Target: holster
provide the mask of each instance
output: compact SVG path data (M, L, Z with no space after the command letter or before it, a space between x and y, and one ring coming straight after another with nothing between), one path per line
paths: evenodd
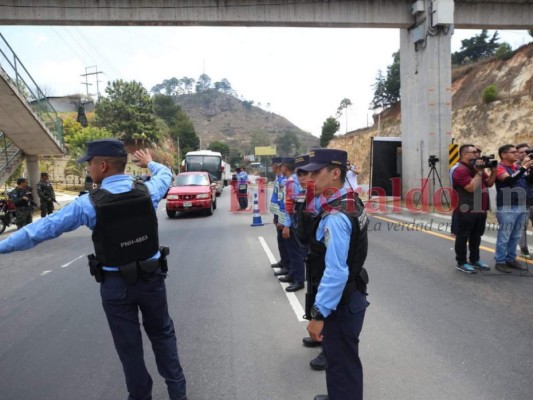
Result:
M103 273L101 268L101 264L94 254L87 255L88 259L88 264L91 276L93 276L98 283L102 282L103 280Z
M169 247L167 246L160 246L159 249L161 255L159 260L160 262L161 272L166 275L168 271L168 266L167 257L169 254Z

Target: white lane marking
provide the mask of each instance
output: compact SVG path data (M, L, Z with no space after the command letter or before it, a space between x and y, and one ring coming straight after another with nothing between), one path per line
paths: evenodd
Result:
M52 270L45 270L47 271L43 271L41 274L41 276L43 276L52 272Z
M70 261L65 264L60 266L60 268L65 268L69 266L76 261L82 258L83 257L85 256L83 255L81 255L76 258Z
M302 306L293 292L286 292L285 289L288 285L280 282L281 287L282 285L283 290L286 295L291 306L299 322L304 322L303 316L305 312ZM266 254L269 259L270 263L275 263L276 261L274 256L263 237L258 237L259 240Z

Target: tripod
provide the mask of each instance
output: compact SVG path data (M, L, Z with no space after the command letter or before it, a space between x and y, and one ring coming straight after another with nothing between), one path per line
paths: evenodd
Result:
M436 164L440 159L433 155L430 155L428 161L430 169L427 177L421 190L421 194L418 200L419 201L415 204L417 208L419 203L419 202L423 195L425 189L431 176L433 187L435 187L435 177L437 178L439 185L440 189L441 189L444 196L446 206L449 207L451 202L448 199L447 192L443 188L442 182L440 177L436 168Z

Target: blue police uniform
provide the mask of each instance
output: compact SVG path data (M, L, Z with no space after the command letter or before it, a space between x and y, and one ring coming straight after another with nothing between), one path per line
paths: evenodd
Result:
M365 290L361 290L359 285L355 286L356 281L361 281L354 277L353 265L362 265L366 256L366 227L368 223L364 210L357 216L351 218L337 205L347 198L347 189L341 188L333 196L326 198L321 196L318 201L321 211L314 235L314 240L326 249L322 262L324 267L314 302L314 308L319 310L324 320L322 345L327 360L326 379L329 400L363 400L363 373L362 366L358 353L359 335L362 329L365 314L368 304ZM309 171L316 171L328 165L333 165L345 168L347 156L345 151L326 149L321 149L310 152L310 163L301 169ZM364 232L362 239L358 244L353 230L357 233ZM358 252L354 248L362 253L353 257ZM326 397L316 396L321 399ZM354 223L359 224L355 228Z
M292 220L294 217L294 211L289 212L285 209L284 227L291 229L290 235L286 242L290 263L289 274L294 283L285 289L290 292L304 288L305 274L305 267L304 260L307 253L307 248L301 244L292 228ZM297 176L294 172L287 180L285 184L285 202L290 201L294 202L298 196L303 192ZM283 159L287 162L294 161L294 159Z
M168 313L164 275L160 272L148 281L139 279L135 285L127 285L118 270L117 266L103 266L105 278L100 287L102 302L111 331L116 349L123 366L130 400L151 399L152 380L144 364L142 338L137 311L141 310L143 317L143 325L152 345L159 373L165 380L171 400L186 400L186 382L179 359L173 322ZM89 195L83 195L56 212L21 229L0 243L0 253L29 249L46 240L52 239L84 225L94 230L96 223L96 212ZM145 184L149 192L154 209L165 194L172 180L172 173L167 167L152 161L147 166L153 176ZM106 139L89 143L88 155L126 156L122 142ZM130 175L119 174L106 177L102 182L101 188L115 194L128 192L132 189L133 181ZM114 146L121 151L117 154L108 150ZM107 149L108 154L98 154L102 148ZM158 259L160 255L159 251L149 259Z
M283 175L277 175L274 185L270 202L270 210L273 214L273 220L275 225L276 231L276 236L279 254L280 254L280 261L272 266L278 267L289 268L290 264L290 261L287 249L286 242L282 236L282 231L276 227L276 224L279 223L280 205L280 194L281 186L283 183ZM280 157L272 157L272 164L281 164L282 158Z

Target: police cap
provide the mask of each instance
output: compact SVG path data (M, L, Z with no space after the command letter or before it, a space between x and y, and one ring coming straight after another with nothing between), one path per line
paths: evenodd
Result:
M294 164L295 160L293 157L283 157L282 159L282 163L285 164Z
M272 159L271 163L274 164L280 164L282 161L282 157L272 157Z
M295 158L295 168L297 169L301 169L301 168L309 163L309 156L308 154L306 155L302 155Z
M342 150L332 149L315 149L310 152L309 157L309 164L305 165L299 168L305 171L312 172L319 170L326 166L330 165L337 166L343 168L347 168L347 152Z
M124 146L124 142L114 139L102 139L89 142L87 148L87 154L83 157L77 160L78 164L84 162L91 160L94 156L109 157L127 157L127 153Z

